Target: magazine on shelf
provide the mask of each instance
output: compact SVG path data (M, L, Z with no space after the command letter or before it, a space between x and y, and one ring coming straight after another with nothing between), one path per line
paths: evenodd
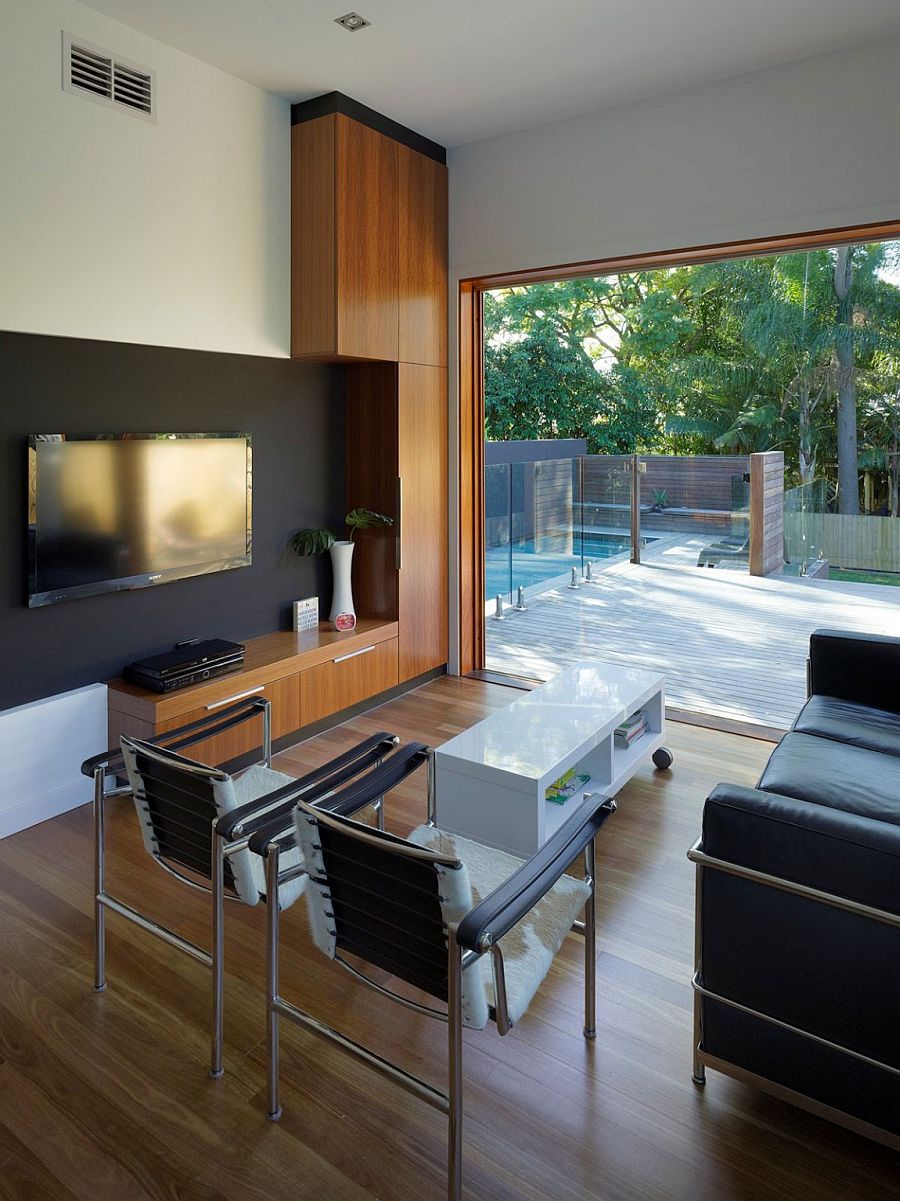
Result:
M573 768L564 773L560 778L546 789L546 799L555 804L564 804L583 788L590 781L590 776L586 774L577 774Z

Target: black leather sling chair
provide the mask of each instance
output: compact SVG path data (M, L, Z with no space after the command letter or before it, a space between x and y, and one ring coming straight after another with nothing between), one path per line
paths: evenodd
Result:
M447 1198L460 1201L462 1185L462 1027L483 1028L492 1020L502 1036L525 1012L580 911L584 910L585 1000L584 1035L595 1038L595 964L594 837L615 809L614 800L588 799L528 861L435 827L432 791L429 786L429 821L403 839L354 821L354 816L433 756L428 748L416 742L398 750L383 766L329 798L327 812L301 798L294 807L295 834L264 827L250 838L250 848L266 860L267 878L275 884L283 855L301 851L309 874L308 907L313 940L321 951L379 994L448 1024L449 1086L448 1095L352 1041L279 996L279 910L268 909L268 1117L276 1121L281 1115L279 1095L279 1019L283 1017L345 1049L449 1117ZM360 964L380 969L446 1005L446 1010L399 995L344 958L349 954ZM583 880L565 873L581 855L586 869Z
M383 761L400 739L381 731L299 779L271 769L270 701L256 696L148 741L122 736L121 746L85 761L81 771L94 779L94 826L95 992L106 989L106 911L111 910L208 967L212 977L212 1021L210 1075L216 1079L224 1073L224 902L232 899L254 907L260 900L274 909L288 908L304 892L306 873L298 854L284 857L277 879L266 881L262 861L248 849L249 836L264 823L291 826L293 808L300 796L319 803L359 773ZM145 848L158 865L178 881L211 897L211 950L204 949L112 895L107 888L105 806L110 797L133 797ZM235 772L198 763L179 753L245 722L262 718L260 760ZM127 773L128 783L120 786L117 777Z

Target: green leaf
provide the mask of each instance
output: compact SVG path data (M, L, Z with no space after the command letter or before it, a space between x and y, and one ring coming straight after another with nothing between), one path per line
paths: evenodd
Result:
M318 555L328 550L335 541L334 537L330 531L324 528L304 528L296 532L290 540L290 544L297 555L303 557Z
M346 515L345 521L351 532L351 539L356 531L378 527L389 526L393 524L393 519L364 507L356 507Z

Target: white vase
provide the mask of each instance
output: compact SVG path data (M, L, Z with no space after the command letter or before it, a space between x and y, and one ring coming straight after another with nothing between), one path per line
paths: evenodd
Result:
M334 542L330 548L333 573L333 598L330 619L337 630L345 631L354 629L356 624L356 616L353 604L351 574L354 543L348 540Z

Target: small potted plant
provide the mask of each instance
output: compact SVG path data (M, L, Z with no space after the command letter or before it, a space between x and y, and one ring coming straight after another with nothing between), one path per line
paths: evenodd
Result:
M650 509L650 513L659 513L665 510L669 505L669 498L667 489L654 489L653 498L653 503Z
M338 631L347 631L355 628L356 616L353 604L351 579L352 557L354 546L354 536L357 531L393 525L393 519L363 507L351 509L344 519L349 533L348 539L338 540L327 528L305 528L297 531L291 539L291 546L298 556L305 557L317 555L329 551L331 556L334 582L330 620Z

